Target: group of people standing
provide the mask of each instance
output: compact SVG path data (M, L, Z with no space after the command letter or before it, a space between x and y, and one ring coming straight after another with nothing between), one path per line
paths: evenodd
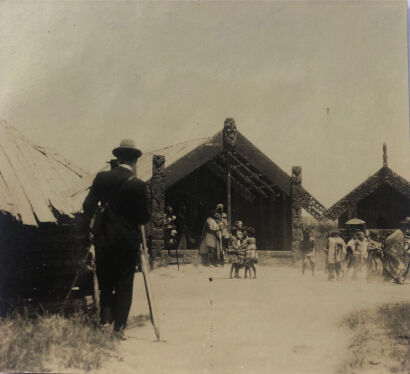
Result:
M384 242L381 241L377 232L371 231L367 234L360 230L351 231L350 238L346 243L337 230L334 230L330 233L325 251L325 265L328 275L329 280L344 278L346 274L351 274L351 278L354 280L358 279L363 272L367 272L367 278L369 281L379 279L392 280L397 283L402 283L408 274L410 266L409 244L410 240L410 217L401 222L401 227L390 235ZM315 257L316 253L315 242L311 235L311 231L308 229L304 231L304 235L301 245L301 249L303 256L302 273L310 266L313 276L315 268Z
M236 221L229 231L227 216L223 204L218 204L213 215L206 220L203 231L203 236L199 251L203 265L214 266L224 265L225 262L231 262L230 278L233 278L233 273L235 274L235 278L239 278L239 269L245 267L245 278L253 272L253 277L256 278L256 272L255 263L257 263L257 251L255 233L254 228L244 226L242 221Z
M164 233L165 239L164 237L165 247L168 249L173 249L176 247L177 243L177 233L178 235L177 226L177 221L176 223L177 218L173 213L173 209L171 206L167 206L165 210L164 219Z
M328 275L329 280L337 279L338 280L342 279L346 273L352 273L352 279L356 280L367 266L367 273L368 279L381 277L383 273L383 269L381 261L381 246L377 239L377 234L372 232L372 239L361 231L353 232L350 239L346 245L344 239L340 236L338 231L332 231L328 239L328 243L325 250Z
M230 235L227 214L225 213L223 204L218 204L213 215L207 218L202 233L202 238L199 251L203 265L213 266L224 265L226 254L226 250L228 246L228 242Z
M233 272L235 278L240 278L239 271L242 267L246 270L244 276L247 279L249 271L249 277L252 277L252 271L253 273L253 278L256 279L256 269L255 265L258 261L255 233L255 229L252 227L244 227L242 221L237 221L232 228L230 237L229 239L228 254L231 265L230 274L230 278L233 279Z

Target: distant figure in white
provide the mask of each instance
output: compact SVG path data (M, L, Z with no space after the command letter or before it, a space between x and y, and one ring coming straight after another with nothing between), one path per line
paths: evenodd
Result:
M339 235L338 231L332 231L328 239L327 252L328 274L328 279L333 280L336 274L336 279L338 280L342 279L343 275L342 264L346 256L346 246L344 241Z

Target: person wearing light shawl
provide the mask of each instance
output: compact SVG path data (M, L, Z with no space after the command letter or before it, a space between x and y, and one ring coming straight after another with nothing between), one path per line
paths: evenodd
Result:
M383 270L382 259L383 255L377 232L370 232L370 239L368 244L367 271L367 279L368 281L380 279L383 274Z
M408 246L408 238L410 234L410 217L408 217L401 222L401 227L394 232L385 240L384 249L383 266L386 280L394 279L392 280L398 284L402 283L406 277L409 270L408 255L407 256ZM407 245L407 251L406 248L406 243Z
M218 266L218 260L221 248L220 242L221 236L221 229L217 221L221 218L218 212L214 217L208 217L205 223L203 231L203 237L201 243L199 252L202 258L202 263L209 266Z
M346 255L346 245L343 239L339 235L338 231L333 230L328 238L327 251L328 275L328 280L333 280L336 273L336 279L339 280L343 277L342 264Z
M368 253L367 250L368 246L368 242L366 238L365 239L365 234L360 230L357 234L356 246L353 252L354 263L352 279L357 280L362 273L365 267L366 262Z

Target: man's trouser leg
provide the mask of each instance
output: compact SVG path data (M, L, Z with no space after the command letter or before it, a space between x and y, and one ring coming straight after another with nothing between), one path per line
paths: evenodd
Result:
M133 285L134 276L138 253L136 249L131 249L129 250L119 250L118 252L116 268L115 304L114 319L114 329L118 331L126 327L126 325L132 301Z
M100 321L102 324L111 323L113 322L114 297L113 293L115 285L115 275L113 269L113 264L115 261L115 256L113 250L110 248L100 248L96 247L95 251L96 259L96 270L100 293Z

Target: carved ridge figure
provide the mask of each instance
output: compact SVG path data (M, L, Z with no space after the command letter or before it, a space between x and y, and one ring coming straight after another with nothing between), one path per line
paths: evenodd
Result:
M224 122L223 137L223 143L224 149L228 151L232 151L235 149L237 141L237 130L235 120L232 118L227 118Z
M301 183L301 174L302 170L301 167L297 166L296 166L292 168L292 177L293 181L296 185L300 185Z

